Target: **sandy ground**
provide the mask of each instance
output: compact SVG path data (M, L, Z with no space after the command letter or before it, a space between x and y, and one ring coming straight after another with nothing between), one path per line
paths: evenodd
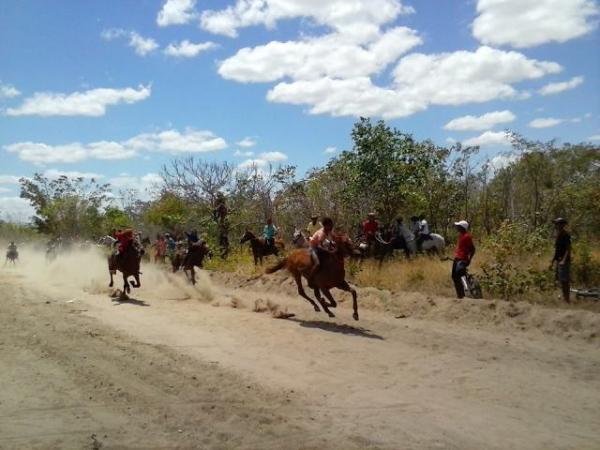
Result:
M296 296L289 280L280 274L250 280L229 274L200 273L200 284L194 289L181 277L146 264L141 287L128 303L110 299L104 260L93 252L63 257L48 266L41 256L22 251L20 266L0 269L0 448L61 448L354 449L600 449L600 315L592 310L543 308L531 305L484 301L464 301L366 289L359 290L361 321L353 322L347 299L343 295L334 320L318 313ZM284 312L296 314L290 319L275 319Z

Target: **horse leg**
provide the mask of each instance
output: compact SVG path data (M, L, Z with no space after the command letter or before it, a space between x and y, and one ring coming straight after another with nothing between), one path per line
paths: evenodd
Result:
M128 277L124 274L123 275L124 286L123 289L123 295L125 295L129 293L130 292L130 288L129 284L127 280Z
M113 277L114 273L115 272L109 269L110 280L109 287L113 287L114 283Z
M192 285L195 285L196 283L195 274L195 270L193 264L190 269L191 279Z
M314 293L317 300L322 307L325 312L332 317L334 317L332 313L329 311L328 307L333 307L338 306L332 298L333 302L334 303L329 303L329 304L322 298L321 293L319 288L313 288ZM325 295L327 295L327 291L324 290Z
M355 320L359 320L358 308L357 299L357 295L356 290L351 287L347 282L348 281L343 280L337 287L341 290L352 293L353 305L353 317Z
M322 306L324 311L328 314L328 316L332 318L336 316L329 310L329 306L334 307L337 305L331 294L328 289L323 289L323 293L325 296L330 302L331 303L327 303L321 299L322 300L319 300Z
M307 295L302 285L302 279L300 274L298 273L299 274L294 274L294 279L297 285L299 295L307 300L313 307L316 312L319 312L320 310L317 304L309 297Z
M133 274L135 282L132 282L131 284L134 288L138 288L141 287L141 281L140 283L139 273Z

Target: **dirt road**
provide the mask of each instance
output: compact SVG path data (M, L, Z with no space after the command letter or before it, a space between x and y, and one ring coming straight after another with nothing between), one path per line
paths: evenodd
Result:
M600 352L597 337L598 313L591 311L521 311L536 320L553 314L561 319L554 323L575 323L571 339L545 332L548 323L529 329L520 322L516 326L473 319L480 306L454 305L449 299L407 299L405 305L426 303L452 313L402 314L397 318L383 308L369 307L373 296L361 291L365 300L359 322L352 321L350 308L341 303L335 320L327 318L293 295L289 281L279 276L249 281L226 275L201 275L199 288L188 287L181 276L171 276L156 268L144 267L143 286L130 302L120 303L110 299L103 260L92 253L63 257L48 267L38 255L23 253L22 267L0 271L0 448L66 448L413 449L600 449ZM453 318L457 307L470 312L464 322ZM296 316L285 320L272 318L287 310Z

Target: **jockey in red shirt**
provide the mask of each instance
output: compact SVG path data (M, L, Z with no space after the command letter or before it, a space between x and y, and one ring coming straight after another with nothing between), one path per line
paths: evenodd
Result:
M118 251L119 254L124 254L134 240L133 230L127 229L120 232L115 233L116 238L119 242Z
M362 228L363 232L363 236L367 243L371 243L375 238L376 233L379 231L379 222L375 218L376 214L374 212L370 212L367 219L363 223Z

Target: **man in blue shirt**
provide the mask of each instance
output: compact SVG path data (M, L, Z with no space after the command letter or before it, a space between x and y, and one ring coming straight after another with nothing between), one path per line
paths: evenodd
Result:
M275 236L277 235L278 231L277 227L273 224L272 218L269 217L263 231L263 236L265 240L266 245L272 247L274 246L275 240Z

